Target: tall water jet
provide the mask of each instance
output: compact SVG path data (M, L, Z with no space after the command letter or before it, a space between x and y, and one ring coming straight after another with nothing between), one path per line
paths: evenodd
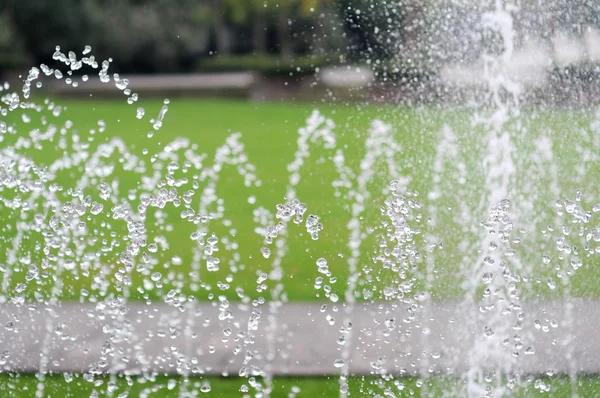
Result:
M352 323L351 319L356 302L356 289L358 280L361 274L366 275L370 273L370 264L362 270L358 268L359 259L363 248L361 246L367 234L361 224L362 217L371 196L368 185L380 172L385 178L400 178L399 166L395 163L402 147L393 139L391 126L377 120L372 123L365 144L366 153L360 163L360 173L356 176L345 163L344 151L338 149L334 159L340 179L336 182L336 186L345 188L345 196L350 198L351 218L347 226L349 232L348 245L350 255L347 261L349 276L348 286L344 294L345 302L345 317L342 321L338 343L341 347L341 354L338 362L341 366L340 388L340 396L346 396L348 390L347 379L349 375L349 362L353 347L351 345L353 338ZM397 183L409 184L409 178L405 177ZM383 162L385 166L382 170L376 168L378 162ZM368 300L372 297L363 297Z
M480 301L479 294L482 280L484 285L483 300L479 307L486 324L485 329L476 331L475 343L469 354L469 370L467 374L467 395L472 396L502 396L506 391L503 378L508 378L508 385L514 384L519 376L515 372L514 364L523 346L520 336L514 334L524 317L519 301L517 287L520 277L509 262L516 251L511 247L510 236L514 227L508 216L509 204L505 199L512 196L511 185L516 171L514 162L515 150L511 135L506 126L509 119L518 115L520 87L506 75L506 69L513 55L514 45L514 32L511 13L517 10L513 4L497 0L494 9L482 15L484 33L492 44L500 47L497 54L489 52L483 54L484 79L487 84L492 116L477 121L487 130L487 154L484 160L485 186L487 193L483 195L480 210L491 208L488 220L484 225L489 232L481 243L480 254L473 264L472 270L467 271L468 279L465 286L466 295L465 300L471 308ZM473 319L481 322L481 314L474 314ZM514 344L514 348L506 347Z

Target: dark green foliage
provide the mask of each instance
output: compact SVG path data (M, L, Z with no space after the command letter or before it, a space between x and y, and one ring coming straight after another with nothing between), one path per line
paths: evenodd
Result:
M563 65L554 65L551 70L550 77L553 83L562 85L579 84L588 84L600 82L600 63L596 62L585 61L573 64Z
M315 69L339 62L339 58L329 58L314 56L303 56L287 60L275 55L232 55L228 56L218 56L208 57L201 60L198 65L198 70L212 72L235 71L251 71L256 72L264 76L273 76L306 75L315 73Z
M429 81L434 79L438 72L434 65L430 63L427 63L409 58L396 57L392 59L376 62L373 67L376 78L381 81L389 81L401 83L416 83Z
M91 45L98 59L106 59L110 57L114 59L113 68L121 72L164 72L185 70L189 57L206 49L208 42L208 29L205 6L198 2L185 0L178 1L176 8L169 0L134 0L120 1L98 0L43 0L29 1L7 0L1 8L6 18L11 20L15 35L22 41L25 52L31 55L31 61L37 64L44 62L50 63L55 46L59 45L63 51L82 51L85 45ZM19 49L14 45L8 45L7 52L17 54Z
M64 51L81 52L86 44L91 46L98 60L113 58L111 70L122 73L184 72L193 70L200 58L213 54L223 55L245 53L265 54L262 59L242 61L252 69L270 74L286 74L300 66L302 73L311 73L322 61L301 58L295 59L298 54L329 54L334 50L345 53L343 31L335 2L331 0L179 0L175 2L171 0L0 0L0 68L13 69L44 63L54 66L51 56L57 44ZM236 60L223 59L215 62L224 64L227 70L235 70ZM265 55L275 54L290 60L280 65L276 58Z

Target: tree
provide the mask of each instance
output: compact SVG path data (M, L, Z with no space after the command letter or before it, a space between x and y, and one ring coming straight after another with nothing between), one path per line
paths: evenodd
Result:
M334 0L270 0L271 6L276 8L276 22L280 53L283 58L290 58L294 51L292 40L290 34L290 29L293 22L291 15L296 11L297 16L311 17L318 14L318 9L328 3L332 3Z
M291 57L293 53L293 45L291 41L290 32L291 19L289 17L294 6L295 0L280 0L275 4L276 14L276 28L280 54L282 58L286 59Z
M259 54L263 54L267 52L267 31L268 27L267 22L267 9L264 1L260 0L249 0L253 7L253 41L254 51Z
M9 0L5 6L10 14L18 34L23 40L25 47L35 60L53 52L56 45L74 48L81 48L91 40L90 33L94 23L90 10L94 5L92 1L86 0L80 2L76 0L38 0L31 2L27 2L16 0Z
M225 5L222 0L212 0L211 5L211 9L212 11L211 16L213 32L215 36L215 42L218 54L224 55L229 53L231 48L229 41L229 36L226 23L225 25L225 14L226 10Z
M267 53L267 31L271 25L276 30L279 51L282 57L289 58L294 54L294 43L292 39L290 29L293 22L292 14L307 20L312 19L322 5L332 4L335 0L225 0L226 13L234 24L242 25L250 23L252 27L253 45L255 53Z
M31 1L9 0L5 5L5 9L12 19L18 37L22 39L25 49L32 57L34 63L51 62L51 56L57 44L64 50L82 51L85 45L91 45L97 57L103 59L111 57L115 60L113 67L122 72L132 71L143 72L172 71L181 69L185 58L202 50L201 40L206 30L206 22L199 18L201 6L194 0L180 0L175 8L171 0L41 0Z
M22 41L18 34L7 10L0 9L0 69L8 69L24 67L29 62L25 51L24 50Z

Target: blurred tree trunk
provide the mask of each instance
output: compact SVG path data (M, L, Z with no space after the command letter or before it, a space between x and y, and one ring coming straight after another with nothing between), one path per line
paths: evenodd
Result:
M257 7L254 12L253 29L253 41L254 51L258 54L265 54L267 51L267 36L266 31L267 27L266 18L266 13L264 7Z
M402 40L403 50L412 57L418 52L419 39L422 35L422 31L420 22L422 17L421 12L421 6L418 2L412 1L406 1L403 5L403 16L402 20L403 34Z
M223 55L229 54L230 48L229 37L224 17L225 13L224 4L222 0L212 0L212 23L213 31L215 35L215 42L217 53Z
M288 22L288 9L284 5L280 4L277 10L277 24L276 22L278 40L279 44L280 54L282 58L291 58L293 54L293 47L290 35L290 30Z
M344 24L342 13L338 11L334 6L328 4L321 5L318 13L313 17L312 22L311 53L314 55L324 56L339 55L341 50L346 47L344 33L344 29L340 29Z

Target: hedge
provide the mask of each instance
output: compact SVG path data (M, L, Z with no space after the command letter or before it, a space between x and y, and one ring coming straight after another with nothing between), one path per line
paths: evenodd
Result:
M212 56L199 60L196 70L204 72L223 72L246 71L256 72L265 76L294 76L315 74L317 68L321 68L328 65L339 63L337 59L329 59L313 56L303 56L287 59L272 55L229 55L225 56Z

